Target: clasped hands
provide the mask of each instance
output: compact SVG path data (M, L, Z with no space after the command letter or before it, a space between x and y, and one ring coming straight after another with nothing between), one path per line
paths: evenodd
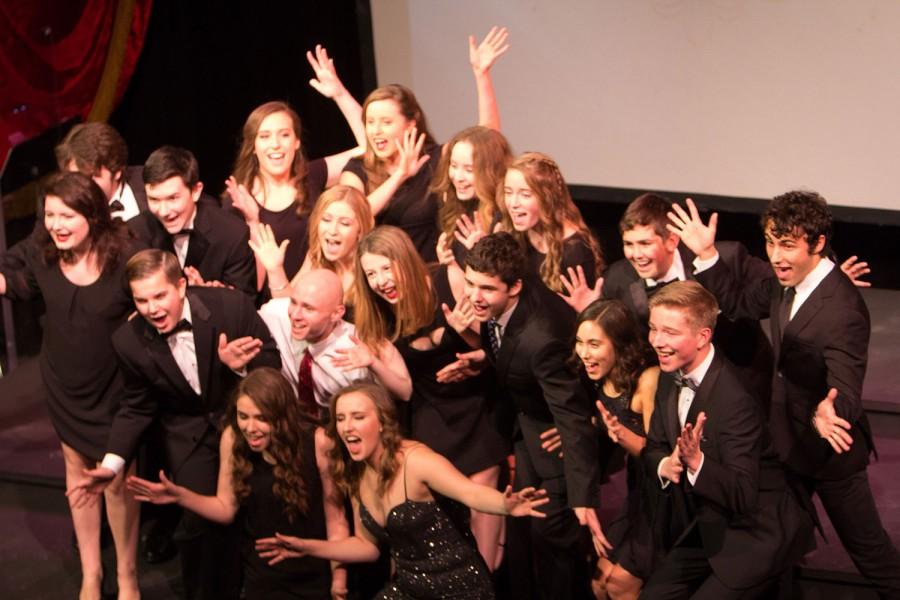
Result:
M664 478L676 484L680 482L681 475L686 467L692 472L696 472L702 463L703 454L699 444L704 440L703 431L707 417L705 412L700 412L694 425L690 423L686 423L676 441L675 447L670 455L661 461L659 467L659 475Z

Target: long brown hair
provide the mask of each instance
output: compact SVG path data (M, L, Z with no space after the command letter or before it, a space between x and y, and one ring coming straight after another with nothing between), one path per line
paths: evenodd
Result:
M652 350L647 342L640 337L637 324L631 312L619 299L602 299L589 304L576 318L576 332L583 322L592 322L601 328L612 345L615 357L613 366L603 379L609 380L616 389L624 395L630 397L636 389L641 374L655 362ZM571 361L583 368L582 361L574 355Z
M507 166L512 160L512 154L508 141L501 133L483 126L474 126L463 130L456 134L448 143L437 168L431 190L443 201L439 213L439 221L442 232L452 237L458 218L466 213L477 211L485 228L490 228L497 214L497 191L502 185ZM474 173L475 199L464 201L459 199L449 173L449 168L453 149L458 142L467 142L471 145Z
M367 96L362 108L362 117L365 125L369 105L374 102L384 100L394 100L398 105L401 113L407 120L414 121L417 127L418 135L425 134L425 144L434 144L434 139L429 130L425 116L412 90L399 84L390 84L375 89ZM387 168L383 161L377 157L367 137L366 149L363 159L363 165L367 176L366 189L367 194L376 189L388 178Z
M403 440L396 417L396 413L393 401L383 387L369 382L358 382L340 389L330 398L330 417L326 431L333 444L328 453L332 478L339 491L346 496L359 498L359 485L366 467L365 461L356 461L352 459L337 431L336 408L339 399L351 393L362 393L372 400L381 426L381 442L383 451L380 463L377 469L379 480L377 492L382 496L397 473L399 465L397 455Z
M598 242L585 223L579 210L572 199L560 169L556 162L547 155L537 152L527 152L516 158L509 167L522 173L526 183L539 200L540 210L540 220L536 227L547 244L548 251L539 271L541 279L549 289L562 293L563 288L560 278L565 230L567 224L572 225L585 241L594 257L595 269L594 277L599 277L603 266L601 249ZM497 203L501 208L504 228L514 234L523 245L528 243L527 232L518 232L514 228L505 203L503 185L497 192Z
M434 320L435 298L428 276L427 268L406 233L395 226L382 225L369 232L360 242L357 249L356 272L354 285L355 303L354 321L359 339L371 347L376 347L383 338L393 341L402 336L411 335ZM361 265L361 257L366 253L382 256L390 260L399 297L396 305L388 304L372 290ZM393 329L389 331L390 315L393 315Z
M302 128L300 117L290 105L282 101L269 101L255 108L248 116L243 127L241 143L235 161L233 169L233 175L238 183L243 185L252 192L254 181L260 176L260 167L255 148L255 142L258 131L264 119L272 114L283 112L290 117L295 136L300 140ZM306 206L306 197L305 180L308 172L307 163L303 153L302 140L300 145L295 153L290 172L293 184L296 190L296 199L298 203L298 214L302 215L308 213L311 207Z
M240 381L226 415L226 425L231 427L234 435L232 481L235 496L240 501L250 495L249 478L254 468L250 460L253 453L237 425L237 400L243 396L248 397L257 407L270 427L270 442L266 452L275 460L273 492L284 504L286 513L291 522L296 517L307 513L309 500L307 486L303 477L304 461L315 460L315 456L305 456L303 450L305 445L302 440L303 436L314 435L312 428L300 425L306 422L293 389L289 383L279 371L268 367L262 367L252 371Z
M94 252L97 264L103 274L108 273L116 268L122 258L122 253L129 239L133 238L128 227L121 221L112 219L107 199L101 188L88 176L79 172L61 172L50 176L43 186L45 201L47 196L58 197L65 206L75 211L88 221L90 249ZM46 265L62 262L67 263L75 260L72 250L59 250L45 227L37 227L36 240L42 251L42 259Z

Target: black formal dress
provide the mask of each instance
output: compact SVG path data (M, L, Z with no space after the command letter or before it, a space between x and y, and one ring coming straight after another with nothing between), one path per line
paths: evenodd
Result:
M740 372L748 390L758 399L767 411L771 400L772 356L771 346L756 318L741 317L722 312L717 321L713 341L720 350ZM648 290L646 283L627 260L623 259L612 264L604 276L602 297L620 299L632 312L636 319L643 339L647 339L648 331L649 307L648 302L655 290ZM771 268L767 262L749 255L744 245L734 242L716 242L716 249L739 281L756 282L771 276ZM694 274L693 262L696 256L681 244L678 248L687 280L698 280L703 285L703 279Z
M220 333L225 333L228 340L250 335L263 341L261 352L248 364L249 369L266 366L281 370L281 361L275 343L248 296L236 290L200 287L187 289L201 393L197 395L182 373L166 340L144 319L137 317L121 326L113 335L112 342L124 375L125 389L108 437L107 451L127 459L131 458L144 431L155 421L159 424L167 470L173 481L203 495L214 495L217 487L219 430L224 411L239 377L218 359L217 348ZM182 532L178 535L183 576L187 598L227 598L232 591L222 587L232 584L223 574L239 573L237 549L228 538L229 532L204 520L190 511L186 511L181 524Z
M780 456L789 470L800 476L809 491L818 494L841 540L860 572L875 583L883 597L900 598L900 555L882 526L866 474L869 455L874 449L870 425L863 409L861 395L866 366L870 327L869 313L861 294L836 264L822 280L783 328L778 317L784 289L772 273L764 280L747 282L737 279L727 263L720 260L711 268L698 274L698 280L716 296L724 312L737 318L769 318L775 358L772 407L769 423ZM837 415L850 422L853 441L849 452L837 454L826 440L820 438L811 421L818 405L832 387L839 391L834 404Z
M488 600L494 598L493 588L487 567L478 551L467 522L459 523L460 517L469 511L452 500L435 496L439 500L415 501L409 499L406 490L406 474L404 465L404 502L387 511L385 525L378 524L360 500L359 513L362 524L382 545L389 545L395 568L394 578L375 598L382 600L428 600L447 599Z
M42 297L47 308L40 357L40 368L47 395L51 423L62 441L85 456L99 461L103 456L107 436L123 390L123 383L111 341L112 334L125 320L134 307L124 280L124 265L139 246L136 241L125 248L115 268L102 274L94 283L84 286L74 284L65 277L58 262L46 264L35 238L31 236L16 245L0 258L0 272L5 276L7 287L6 297L12 300L25 300Z
M445 267L441 267L432 280L438 300L433 323L412 335L399 338L395 344L406 364L412 377L413 389L411 400L411 438L422 442L449 460L465 475L471 475L500 463L509 453L509 445L500 434L493 421L493 413L485 395L486 373L455 383L438 383L436 373L442 368L456 360L456 354L473 350L445 321L441 301L453 307L454 303L447 279ZM439 327L445 329L438 346L430 347L430 334ZM415 347L426 341L426 350Z
M188 248L184 266L193 266L206 281L219 281L252 296L256 296L256 265L253 253L249 246L249 230L243 220L223 209L205 202L197 202L193 229L189 234ZM166 230L157 218L150 213L142 213L127 223L139 240L149 247L174 253L173 237Z
M376 225L393 225L405 231L409 236L419 254L426 263L437 262L436 247L439 231L437 220L440 200L429 189L436 169L441 157L442 146L438 144L424 146L422 154L430 157L417 173L402 184L381 212L375 217ZM364 168L362 157L350 159L344 169L358 176L365 187L367 195L373 191L369 186L368 177Z
M578 523L572 507L598 507L599 477L597 434L591 422L594 411L591 400L568 365L571 354L574 313L568 309L567 314L547 309L553 302L560 302L558 296L542 286L526 283L501 337L498 356L493 355L487 326L482 327L482 345L495 371L498 387L503 395L499 407L501 431L507 432L513 442L516 462L516 489L531 486L546 489L550 502L542 508L547 518L529 520L531 550L534 566L534 581L530 589L516 594L534 593L545 599L591 597L589 584L590 576L585 559L589 545L586 531ZM541 448L540 434L555 426L560 433L565 460ZM532 568L518 563L511 558L510 568L518 581L527 581Z
M265 461L261 454L253 453L251 457L252 471L249 479L250 495L243 500L238 518L242 526L241 537L241 550L244 567L244 597L248 600L330 599L331 571L329 561L312 557L291 558L271 566L266 559L261 558L255 548L255 540L262 538L273 537L276 532L304 539L327 539L321 482L316 462L314 431L310 430L303 436L303 478L307 499L307 512L303 515L297 515L291 520L285 510L284 502L274 494L274 466Z
M678 414L680 388L676 385L673 374L661 373L647 444L642 454L647 476L659 491L654 528L668 553L645 586L642 598L707 598L758 597L812 545L813 518L801 505L788 485L759 405L745 389L734 367L716 351L690 405L685 422L695 424L700 411L707 416L700 447L705 459L694 483L689 482L686 468L679 483L662 488L657 471L661 460L671 454L682 429Z
M581 233L576 233L563 240L562 253L560 260L560 273L568 278L568 268L574 269L578 266L582 266L586 279L587 285L592 288L596 282L596 261L588 242ZM526 249L529 266L529 275L533 277L536 282L544 284L540 274L540 269L546 258L546 254L540 252L530 243L526 242Z

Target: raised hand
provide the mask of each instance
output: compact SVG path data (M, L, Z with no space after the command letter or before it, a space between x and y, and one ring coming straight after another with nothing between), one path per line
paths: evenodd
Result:
M571 267L567 267L568 279L565 274L560 274L560 280L566 292L557 294L577 312L579 313L592 303L600 298L603 282L603 278L597 278L593 288L588 286L584 271L582 265L577 265L575 269Z
M819 435L829 443L837 454L849 451L853 441L852 436L849 432L852 424L837 415L834 406L834 402L837 397L838 392L836 388L831 388L825 398L818 404L812 419L812 424Z
M871 287L872 283L859 279L871 272L867 262L863 261L858 262L858 258L855 254L843 262L840 266L841 270L848 276L855 286L860 287Z
M690 423L686 423L677 441L677 445L679 452L681 463L692 471L696 471L700 464L702 457L702 452L700 448L700 444L703 439L703 430L707 418L705 412L700 412L697 417L695 426Z
M493 26L481 43L477 44L474 36L469 36L469 57L473 72L477 75L483 74L490 70L496 59L503 55L509 48L507 41L508 37L508 32L506 28Z
M80 508L90 506L94 506L99 499L99 497L115 477L115 473L110 469L103 467L97 467L93 469L83 469L82 472L83 477L65 492L70 504L74 508Z
M238 184L234 176L230 176L225 183L227 192L232 201L233 206L241 213L245 221L251 229L257 226L259 222L259 204L243 184Z
M600 557L608 558L610 549L612 551L612 546L603 533L599 519L594 508L584 507L574 507L573 509L580 525L587 526L590 532L595 549Z
M713 213L710 217L708 224L703 223L698 210L692 199L686 198L687 212L677 204L672 204L672 211L667 213L670 222L667 226L668 230L678 235L682 242L699 258L705 260L713 257L716 252L714 245L717 227L718 213Z
M468 352L456 354L458 360L452 362L441 369L436 374L436 380L440 383L450 383L464 380L480 373L483 364L486 359L485 350L480 349Z
M602 420L606 428L608 435L613 442L618 444L620 441L620 435L623 427L617 417L609 412L599 399L596 403L598 409L601 415Z
M328 56L327 51L322 45L316 45L315 52L307 51L306 55L307 59L315 74L314 78L309 80L309 85L324 96L333 99L341 95L346 92L345 88L337 74L333 59Z
M255 548L260 557L268 560L268 565L274 565L286 559L291 558L301 557L306 555L304 539L291 536L286 536L276 532L275 537L256 539Z
M192 266L186 266L183 270L188 285L193 286L205 286L206 283L202 276L196 268Z
M398 156L396 173L404 180L415 176L424 164L430 159L429 155L420 156L424 145L425 138L425 134L417 135L417 128L413 126L405 131L400 141L397 145Z
M466 214L461 215L456 222L456 229L454 233L455 238L469 250L481 239L487 235L486 231L479 213L474 214L475 219L474 223Z
M272 228L268 225L260 223L257 227L257 233L255 240L251 238L249 245L257 258L267 272L277 270L283 266L286 249L291 240L287 239L283 240L280 245L276 241Z
M679 483L681 474L684 469L680 456L679 444L676 445L669 457L662 460L659 469L659 473L663 478L675 483Z
M451 246L449 238L446 232L442 232L439 237L436 248L436 252L439 264L444 265L450 265L455 259Z
M228 341L225 333L221 333L219 337L218 348L218 355L222 363L235 371L239 371L245 367L249 362L259 354L263 343L260 339L249 336L245 336Z
M475 320L474 308L468 296L463 296L456 304L452 312L446 303L442 303L441 307L447 322L454 330L461 334L469 328Z
M126 483L128 488L134 495L136 500L158 504L170 504L178 502L180 487L176 485L167 478L161 469L159 473L160 482L153 482L134 476L128 476Z
M507 514L516 517L524 517L528 516L540 518L545 518L545 514L536 510L536 508L550 502L545 490L532 487L526 487L514 493L511 485L508 485L503 493L505 507Z
M562 445L561 441L561 437L556 427L551 427L540 434L541 446L543 450L549 453L553 453L560 449L558 454L559 458L564 458L564 453L560 450Z
M336 367L341 369L345 372L356 369L368 368L372 365L375 359L374 355L369 347L360 340L355 334L350 334L350 340L354 345L347 348L336 348L335 352L338 356L332 358L332 364Z

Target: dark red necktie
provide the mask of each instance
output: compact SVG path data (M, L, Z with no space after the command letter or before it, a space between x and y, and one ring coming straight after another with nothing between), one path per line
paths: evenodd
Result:
M309 349L305 350L299 366L298 375L298 399L303 410L316 419L318 419L319 413L318 405L315 399L312 372L312 358Z

